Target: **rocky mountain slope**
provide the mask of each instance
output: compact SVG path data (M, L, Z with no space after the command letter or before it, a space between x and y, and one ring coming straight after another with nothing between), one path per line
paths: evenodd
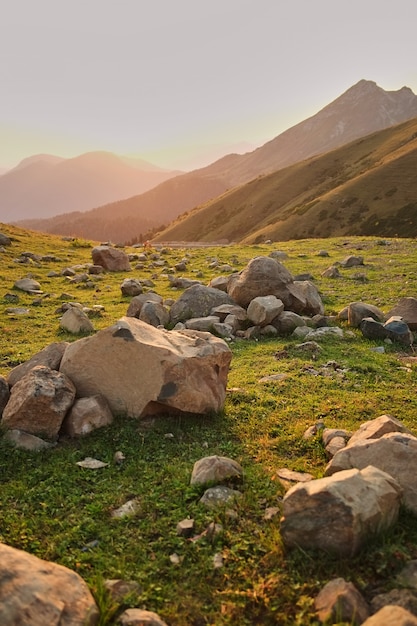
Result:
M290 166L241 186L181 217L156 237L157 241L200 241L212 242L220 240L253 243L268 240L286 240L303 238L351 235L417 236L417 181L415 174L417 163L417 117L400 125L374 133L335 150Z
M406 87L394 92L386 92L371 81L361 80L338 98L315 115L289 129L261 147L244 155L230 154L206 167L171 179L143 194L81 214L71 214L64 217L25 222L25 226L47 232L80 236L96 239L115 239L114 229L117 223L117 241L127 241L151 228L170 223L181 214L238 186L301 161L314 155L322 154L375 131L384 129L417 116L417 96ZM206 235L198 232L198 240Z

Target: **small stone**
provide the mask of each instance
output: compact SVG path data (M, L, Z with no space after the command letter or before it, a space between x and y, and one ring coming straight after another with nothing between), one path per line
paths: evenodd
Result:
M264 520L269 521L275 517L280 513L280 511L279 507L267 507L265 510L264 516Z
M111 517L119 519L134 515L138 512L140 508L140 504L137 499L133 499L128 501L120 507L111 513Z
M177 535L185 537L190 537L192 534L194 530L195 524L194 519L192 519L186 518L178 523L177 526Z
M216 553L213 558L213 567L216 569L222 568L223 566L223 557L221 553Z
M114 455L113 459L116 464L121 464L125 460L125 456L123 452L121 451L116 451Z
M83 468L92 469L100 469L108 466L108 463L103 462L99 460L95 459L91 457L87 457L82 461L75 463L79 466Z

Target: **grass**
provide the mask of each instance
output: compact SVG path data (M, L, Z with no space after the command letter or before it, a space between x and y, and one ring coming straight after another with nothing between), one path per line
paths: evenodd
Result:
M0 439L0 541L76 570L88 582L102 610L101 624L112 624L123 608L136 605L156 612L171 626L279 624L316 625L313 601L320 588L333 577L342 576L355 583L367 598L392 588L394 574L411 558L417 558L417 520L404 510L395 529L369 543L359 556L345 561L322 553L285 550L281 542L278 515L268 521L263 518L266 507L280 507L285 490L276 475L281 466L322 476L327 459L320 439L303 440L304 430L319 419L327 426L355 430L363 421L391 412L416 433L417 398L413 392L417 374L404 349L391 344L382 355L370 350L378 344L365 340L355 329L350 336L320 341L322 349L316 359L296 349L297 340L290 338L232 342L233 359L228 382L229 391L222 414L137 421L119 416L115 424L78 440L66 440L51 450L34 454L13 449ZM92 319L96 330L108 326L125 313L130 299L121 295L120 284L125 277L153 278L154 290L166 297L177 297L164 274L166 270L146 263L144 270L93 277L91 288L70 283L63 276L47 277L51 269L58 273L66 266L91 262L91 242L70 242L1 225L0 230L13 238L13 245L0 255L0 374L6 376L10 369L53 341L76 339L59 329L59 312L65 292L87 306L103 304L105 313ZM415 294L416 245L413 239L379 241L373 238L290 241L272 245L170 250L162 254L170 268L188 254L188 270L182 275L194 278L199 271L205 283L217 274L207 266L214 256L239 270L253 257L278 249L288 252L285 264L293 275L310 271L323 297L327 313L336 313L353 300L365 300L387 311L403 296ZM203 490L189 485L193 462L209 454L227 455L243 464L245 474L236 517L223 510L212 512L198 503ZM369 281L356 280L358 268L341 269L342 279L321 279L321 271L350 254L362 254L366 264L360 270ZM214 537L205 534L196 542L176 535L177 523L188 516L194 519L197 536L212 522L222 524L222 532ZM138 582L138 590L116 603L106 594L104 579L121 578ZM14 281L30 273L49 295L36 304L36 298L14 289ZM119 520L111 517L111 512L133 497L141 504L135 517ZM22 265L14 261L24 251L58 256L61 260ZM88 455L110 463L102 470L86 470L75 465ZM261 376L285 372L283 381L259 383ZM9 306L27 307L31 313L25 316L7 314ZM225 566L214 569L213 556L221 552ZM119 465L112 460L117 449L123 451L126 460ZM6 292L20 296L17 306L4 299ZM344 372L324 367L333 359ZM316 255L320 249L328 250L330 259ZM174 553L180 558L176 565L169 559Z

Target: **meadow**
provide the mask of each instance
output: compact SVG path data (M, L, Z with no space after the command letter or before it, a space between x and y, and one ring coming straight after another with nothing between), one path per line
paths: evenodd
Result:
M171 626L282 624L306 626L318 624L314 611L314 598L324 583L340 575L353 582L368 599L393 587L395 574L408 560L417 558L417 520L404 509L394 530L370 541L357 557L343 560L321 552L284 549L280 535L280 514L265 520L265 509L280 506L286 489L276 474L281 467L322 476L328 459L320 438L303 439L304 431L319 420L327 426L355 430L365 421L389 412L417 434L416 368L413 349L386 343L382 354L371 349L382 344L364 339L359 331L339 321L346 337L320 340L321 350L315 358L296 349L297 340L291 337L231 342L233 355L224 410L218 415L131 420L119 415L113 424L82 439L62 441L53 449L36 453L17 451L0 438L0 541L76 570L88 582L102 610L101 625L113 624L123 608L136 605L156 612ZM121 295L120 284L126 276L153 280L153 290L167 298L177 298L166 276L166 268L154 267L149 260L141 270L92 276L93 285L72 283L60 273L63 268L90 263L93 243L79 239L64 242L61 238L0 225L0 231L12 238L12 244L0 253L0 375L7 377L8 371L54 341L78 339L59 328L60 306L69 299L87 306L102 305L105 309L91 318L96 330L110 325L126 313L130 298ZM195 248L165 248L159 252L169 268L187 257L187 270L180 275L207 283L220 272L208 267L215 258L239 271L252 258L278 249L289 254L283 263L293 275L309 272L321 294L328 315L335 315L351 301L369 302L388 312L402 296L416 296L417 272L417 245L414 239L349 238L313 239L256 245ZM231 457L244 466L243 495L231 517L225 510L211 511L199 504L203 489L189 485L194 461L214 454ZM341 270L341 279L322 278L322 271L351 254L364 256L364 266ZM105 590L104 580L120 578L137 582L136 589L116 603ZM31 296L12 287L17 279L30 275L41 283L42 296ZM111 512L133 497L140 503L136 515L122 519L111 518ZM195 520L196 537L192 540L177 535L177 522L189 517ZM101 470L84 470L75 464L89 455L110 464ZM53 260L15 262L26 252ZM287 374L279 381L261 383L260 378L277 373ZM215 536L204 532L212 521L222 526ZM113 456L120 449L126 458L122 464L114 463ZM213 567L214 554L223 556L223 567ZM10 306L28 309L28 314L10 313ZM326 373L325 365L334 360L340 367ZM11 303L7 293L19 296L19 303ZM328 251L328 257L318 255L320 250ZM127 253L143 252L127 247Z

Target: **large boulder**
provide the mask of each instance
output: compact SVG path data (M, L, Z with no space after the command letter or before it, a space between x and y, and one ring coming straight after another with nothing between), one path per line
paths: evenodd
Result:
M363 622L361 626L417 626L417 617L402 607L393 605L387 605L374 614Z
M129 258L122 250L105 245L101 245L92 249L92 259L94 264L102 266L105 269L109 271L130 271L131 269Z
M50 440L56 440L63 421L74 400L76 393L75 387L69 378L63 374L40 364L31 370L12 387L10 398L3 412L1 424L8 429L17 429Z
M417 485L415 478L417 471L417 438L407 433L390 432L377 439L367 439L354 442L338 452L328 464L325 473L327 477L344 470L352 468L362 469L369 465L376 467L392 476L401 486L404 492L403 497L404 504L415 513L417 513Z
M369 537L391 527L397 521L402 491L397 481L388 474L372 466L368 466L364 470L353 469L337 473L333 476L295 485L286 494L283 501L283 517L281 523L281 533L285 545L289 547L299 546L304 549L312 549L317 548L343 556L353 556Z
M11 387L36 366L43 365L53 369L58 370L63 355L67 346L69 345L68 342L54 342L34 355L28 360L12 369L8 374L7 381Z
M0 543L0 623L4 626L20 625L29 626L95 626L99 620L99 613L93 597L84 581L78 574L63 566L42 560L25 552Z
M221 290L199 284L195 284L184 291L181 295L172 305L170 311L170 320L173 325L179 322L183 322L189 319L197 317L205 317L209 315L214 307L224 304L234 304L233 300L225 293Z
M236 303L246 308L253 299L260 296L274 295L283 301L286 308L290 301L290 297L287 286L293 282L292 274L280 263L273 258L260 256L251 260L246 267L239 273L231 276L228 285L228 294Z
M223 407L226 393L227 376L232 354L226 343L213 335L190 330L174 331L158 329L135 318L124 317L114 325L99 332L93 336L79 340L69 345L60 366L60 371L68 376L75 384L79 396L87 396L99 394L105 397L114 415L121 414L138 417L155 413L183 412L200 414L218 411Z
M402 423L401 421L390 415L386 415L384 414L374 419L361 424L360 428L354 433L349 440L349 444L350 446L359 441L371 439L377 439L388 433L394 432L412 434Z

